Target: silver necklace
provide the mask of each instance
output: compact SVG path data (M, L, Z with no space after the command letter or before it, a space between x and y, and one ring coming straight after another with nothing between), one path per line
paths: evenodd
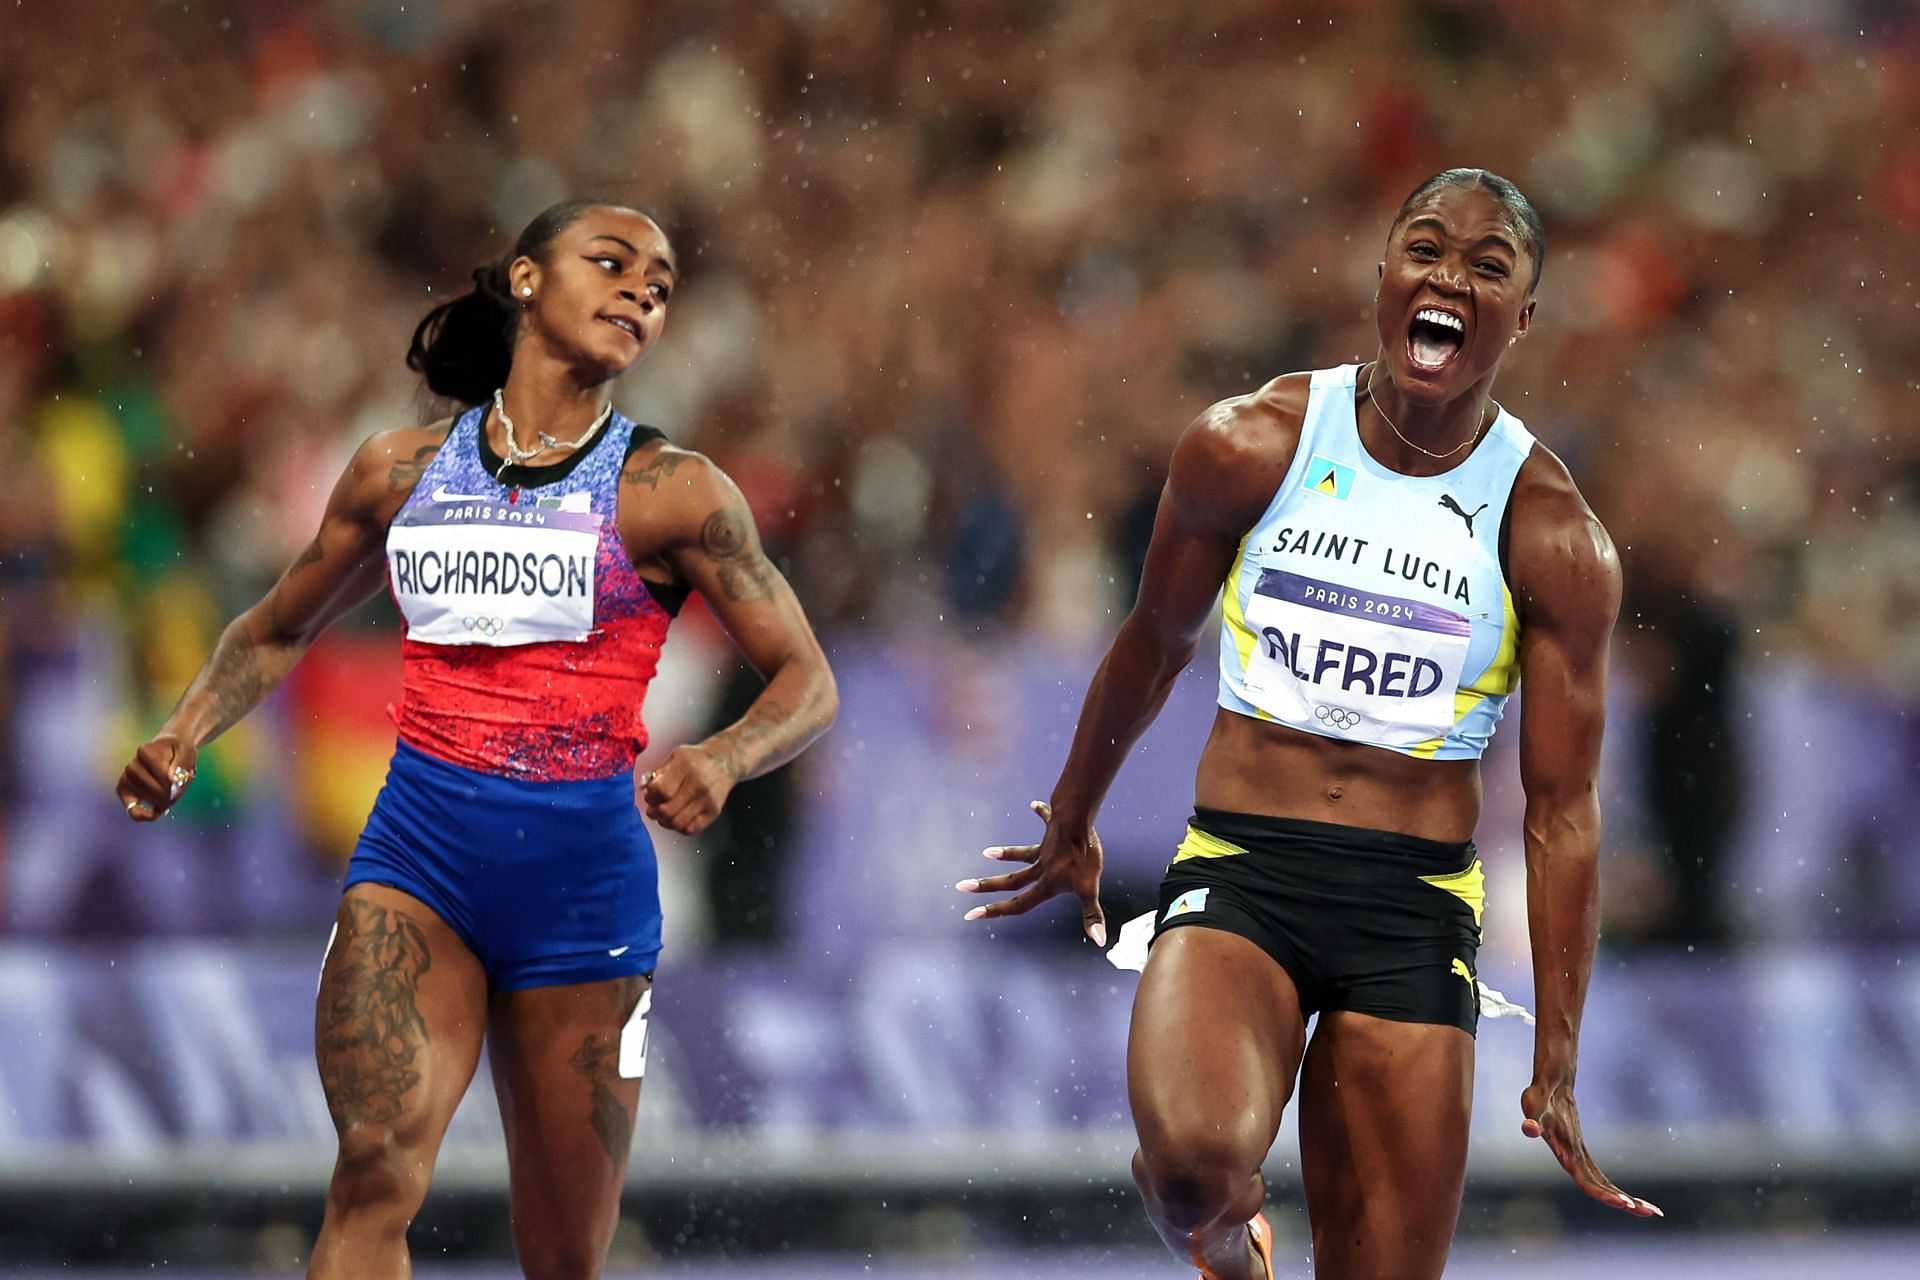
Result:
M1384 412L1374 391L1373 376L1378 366L1377 360L1369 370L1367 384L1369 398L1376 412L1402 443L1422 454L1437 460L1444 460L1450 458L1475 442L1487 425L1485 421L1478 424L1468 438L1452 449L1442 453L1429 450L1414 442L1404 435Z
M508 467L520 465L544 451L558 449L577 450L590 441L611 416L613 407L609 401L580 436L571 441L559 441L544 430L536 432L539 443L534 447L522 450L515 442L515 425L505 409L502 389L496 389L493 395L494 408L504 428L507 455L493 476L498 482Z

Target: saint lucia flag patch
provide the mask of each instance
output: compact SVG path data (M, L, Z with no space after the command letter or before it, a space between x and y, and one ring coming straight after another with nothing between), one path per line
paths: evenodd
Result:
M1302 486L1310 491L1344 501L1349 497L1353 483L1355 472L1353 468L1316 453L1311 456L1302 481Z
M1162 923L1181 915L1204 911L1209 888L1203 887L1190 890L1182 894L1171 903L1162 918Z

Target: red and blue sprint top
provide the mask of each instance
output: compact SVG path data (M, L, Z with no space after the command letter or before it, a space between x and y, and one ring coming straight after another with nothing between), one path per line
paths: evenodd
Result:
M672 618L686 598L685 590L649 584L635 571L616 525L620 471L629 454L662 434L615 413L585 449L553 465L505 467L480 431L486 412L478 407L460 416L388 530L388 583L404 620L402 700L390 710L402 741L441 760L491 775L537 781L597 780L629 771L647 742L642 707Z

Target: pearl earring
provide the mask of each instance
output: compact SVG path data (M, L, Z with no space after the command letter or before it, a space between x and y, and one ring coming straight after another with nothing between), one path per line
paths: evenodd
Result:
M522 296L526 298L530 298L533 292L530 286L523 286L520 291Z

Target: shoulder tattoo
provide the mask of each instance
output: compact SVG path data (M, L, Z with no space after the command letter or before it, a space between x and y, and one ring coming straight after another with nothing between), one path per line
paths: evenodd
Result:
M679 468L692 460L693 455L687 453L662 449L643 461L639 455L629 459L623 469L621 478L624 483L657 490L662 479L672 477Z
M393 463L388 474L388 485L391 492L400 493L409 491L415 487L440 448L442 443L436 442L420 447L410 460L400 460Z

